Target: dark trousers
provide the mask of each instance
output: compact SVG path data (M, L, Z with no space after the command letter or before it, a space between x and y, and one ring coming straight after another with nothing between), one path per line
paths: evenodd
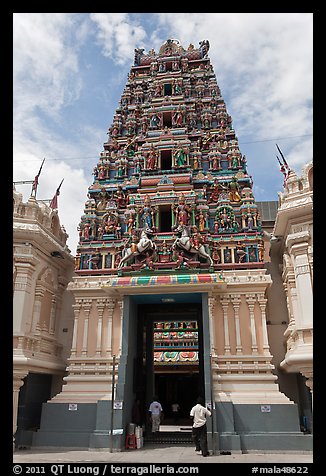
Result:
M199 451L201 450L203 455L207 455L208 454L207 441L207 427L205 423L204 425L197 428L192 427L192 437L196 447L196 450Z

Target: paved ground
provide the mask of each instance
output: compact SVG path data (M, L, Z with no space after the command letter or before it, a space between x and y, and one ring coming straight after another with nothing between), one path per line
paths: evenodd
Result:
M219 454L205 458L195 453L194 447L190 446L177 446L148 447L144 447L136 450L130 450L119 452L80 450L68 450L64 449L48 450L16 450L13 455L13 463L19 463L76 463L86 462L105 463L167 463L171 464L214 463L285 463L299 465L303 463L313 463L313 453L275 453L271 454L260 453L221 455Z

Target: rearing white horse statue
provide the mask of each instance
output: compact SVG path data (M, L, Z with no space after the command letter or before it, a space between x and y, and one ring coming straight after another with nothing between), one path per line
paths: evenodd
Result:
M153 231L148 228L142 230L140 239L136 246L136 250L132 252L132 248L130 247L126 249L124 255L121 260L118 266L118 269L122 268L122 266L132 258L139 255L151 250L155 252L157 248L155 244L151 239L151 236L153 236Z
M191 242L189 234L188 227L184 225L180 224L175 230L179 235L174 242L172 246L172 250L178 249L182 251L185 251L192 254L196 254L204 258L209 262L210 266L213 266L213 261L209 254L207 253L204 244L199 245L198 249L195 248Z

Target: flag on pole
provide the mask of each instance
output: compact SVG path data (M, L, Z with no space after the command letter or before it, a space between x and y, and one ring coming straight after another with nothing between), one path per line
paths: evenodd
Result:
M38 174L36 175L32 184L31 197L34 191L35 192L34 196L36 197L36 193L38 184L38 180L44 163L45 159L46 158L44 158L40 167Z
M58 207L58 197L60 194L60 188L62 184L64 179L63 178L58 188L57 189L55 194L51 201L49 206L53 209L57 209Z
M280 170L284 176L284 180L283 185L285 187L289 173L290 173L290 168L287 163L282 152L281 151L278 145L276 143L276 146L282 158L283 162L283 163L277 155L276 156L280 166Z
M287 170L289 170L290 169L286 160L282 152L277 144L276 145L276 146L283 160L284 165Z

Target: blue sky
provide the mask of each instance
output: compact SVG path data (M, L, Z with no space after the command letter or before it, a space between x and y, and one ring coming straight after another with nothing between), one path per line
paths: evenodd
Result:
M59 183L64 179L59 200L59 219L69 234L68 246L75 255L78 237L77 227L84 209L88 187L93 181L92 171L97 162L132 65L136 46L157 51L168 38L178 39L185 49L191 43L197 48L200 40L208 39L210 43L209 54L228 112L232 117L241 152L246 155L249 174L253 176L255 200L277 200L283 181L276 158L277 151L275 143L279 145L291 168L300 174L303 166L312 159L313 69L313 13L13 13L13 135L14 139L13 166L14 181L33 179L45 157L37 194L38 199L51 199ZM31 189L31 185L18 185L17 189L27 201Z

